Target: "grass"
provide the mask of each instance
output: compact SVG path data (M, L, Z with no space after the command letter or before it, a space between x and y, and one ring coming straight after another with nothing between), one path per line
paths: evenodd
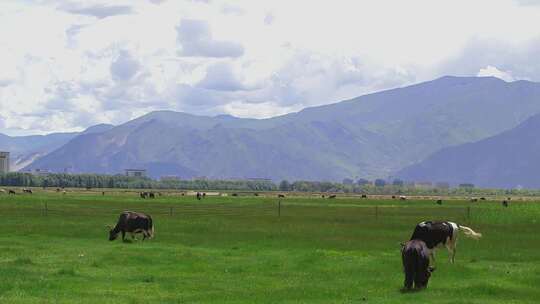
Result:
M277 200L273 197L208 197L199 203L194 198L168 195L151 200L142 200L133 193L116 193L103 196L86 192L63 194L39 192L32 195L0 196L0 213L2 217L2 232L0 236L0 303L537 303L540 296L540 241L538 237L540 205L533 202L512 202L509 208L502 208L498 202L482 202L475 204L457 200L446 200L442 206L435 205L432 200L363 200L356 198L323 199L315 197L284 198L279 218ZM400 294L403 279L398 243L408 238L416 223L428 219L445 219L468 225L485 235L479 242L461 236L458 242L456 264L449 265L445 250L437 251L437 267L427 290L417 293ZM156 239L143 242L108 242L106 224L114 224L120 211L125 209L147 212L152 215L156 228Z

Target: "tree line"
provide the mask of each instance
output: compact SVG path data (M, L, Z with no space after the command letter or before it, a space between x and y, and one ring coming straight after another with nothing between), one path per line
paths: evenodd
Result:
M277 186L270 181L234 180L156 180L143 177L129 177L122 175L73 174L48 174L43 176L26 173L10 172L12 173L0 174L0 186L30 187L79 188L111 188L134 189L165 189L208 190L226 190L249 191L271 191L276 190Z
M333 193L368 194L377 195L511 195L540 195L540 190L518 189L485 189L477 188L470 184L463 184L453 188L447 186L443 187L420 187L397 180L387 183L382 180L376 180L372 182L362 179L356 182L346 179L342 183L313 181L297 181L291 182L284 180L277 184L268 180L214 180L208 179L186 180L154 180L149 178L129 177L122 175L74 174L49 174L41 176L28 173L11 172L0 175L0 186L27 187L82 188L110 188L133 189L175 189L190 190L257 191L306 192Z

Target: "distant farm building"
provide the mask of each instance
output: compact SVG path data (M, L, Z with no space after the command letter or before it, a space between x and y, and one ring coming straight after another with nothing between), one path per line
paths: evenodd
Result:
M125 172L126 176L131 177L138 177L143 178L141 177L146 177L146 170L144 169L125 169Z
M437 187L435 188L444 189L448 189L450 188L450 184L447 182L437 182L435 186Z
M10 170L10 153L8 152L0 152L0 173L8 173Z
M29 172L33 175L40 176L45 176L50 174L50 171L46 169L35 169Z

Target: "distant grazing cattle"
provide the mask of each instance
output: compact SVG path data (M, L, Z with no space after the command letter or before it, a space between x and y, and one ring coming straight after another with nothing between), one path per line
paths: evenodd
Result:
M102 193L102 196L106 195L105 194L104 190Z
M259 196L259 194L258 193L254 193L254 196Z
M367 199L367 195L366 194L362 194L361 197L362 198L363 198Z
M472 198L471 197L470 202L478 202L478 199L476 198Z
M405 196L400 196L399 199L402 200L407 200L407 197Z
M204 198L206 197L206 193L204 191L202 194L203 199Z
M327 198L331 199L335 199L336 197L336 195L331 195Z
M201 200L202 196L203 195L199 192L197 192L196 195L197 200Z
M444 246L448 249L450 262L454 264L457 238L460 230L464 232L465 236L475 239L478 239L483 235L476 232L470 228L465 226L459 225L453 222L443 221L444 222L425 221L416 225L416 226L410 240L421 240L425 242L430 251L430 255L434 262L434 251L436 247Z
M86 190L91 190L93 188L89 187L86 187Z
M67 193L66 189L65 191L64 189L62 192L63 195L66 195Z
M403 268L405 276L404 287L405 290L411 290L414 284L414 289L422 289L427 287L431 274L436 269L429 266L429 259L430 251L424 241L414 239L416 240L411 240L404 244L402 244L402 251L401 249Z
M442 205L442 200L440 199L439 199L435 202L437 203L435 204Z
M507 200L503 200L502 203L502 204L504 207L508 207L509 204Z
M485 201L487 199L484 197L480 197L480 200Z
M236 193L233 193L230 195L235 197L239 195Z
M285 195L281 194L278 194L278 198L285 198Z
M17 193L13 190L9 190L8 193L9 194L15 194Z
M394 195L391 196L392 199L396 199L396 196Z
M320 196L323 198L325 198L325 195L323 194Z
M32 190L30 189L24 188L22 189L23 193L33 194Z
M61 192L61 189L60 188L56 188L56 192Z
M140 192L140 197L144 199L149 198L155 198L155 194L152 192Z
M125 241L125 234L130 233L132 238L135 238L136 233L143 233L143 240L147 238L153 238L154 234L154 227L152 222L152 218L148 215L141 213L129 211L123 211L120 215L116 224L114 228L110 226L109 235L109 240L112 241L117 238L119 233L123 234L122 235L122 240Z

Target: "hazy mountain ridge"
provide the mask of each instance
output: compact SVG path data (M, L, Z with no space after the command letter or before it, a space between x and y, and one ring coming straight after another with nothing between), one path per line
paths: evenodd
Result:
M75 132L67 133L53 133L46 135L14 136L5 135L0 133L0 151L10 151L11 166L11 170L16 171L28 166L38 159L48 154L61 147L80 134L86 134L104 132L110 130L113 125L101 124L99 125L93 126L79 133Z
M409 165L419 162L442 148L480 140L513 128L532 115L540 112L540 84L524 81L508 83L493 77L445 77L407 87L374 93L339 103L305 109L299 112L267 119L243 119L225 115L208 117L168 111L153 112L101 133L77 137L56 151L35 161L27 168L43 168L55 171L68 166L75 172L121 173L123 169L130 167L147 168L153 178L161 175L204 176L218 178L239 177L263 177L276 179L340 180L346 177L386 177Z
M528 188L540 188L540 180L537 175L540 170L540 141L537 136L540 132L540 115L535 115L513 129L480 141L447 148L441 150L420 163L406 168L397 174L400 178L411 180L447 181L454 184L463 183L472 183L482 187L505 188L523 187Z

